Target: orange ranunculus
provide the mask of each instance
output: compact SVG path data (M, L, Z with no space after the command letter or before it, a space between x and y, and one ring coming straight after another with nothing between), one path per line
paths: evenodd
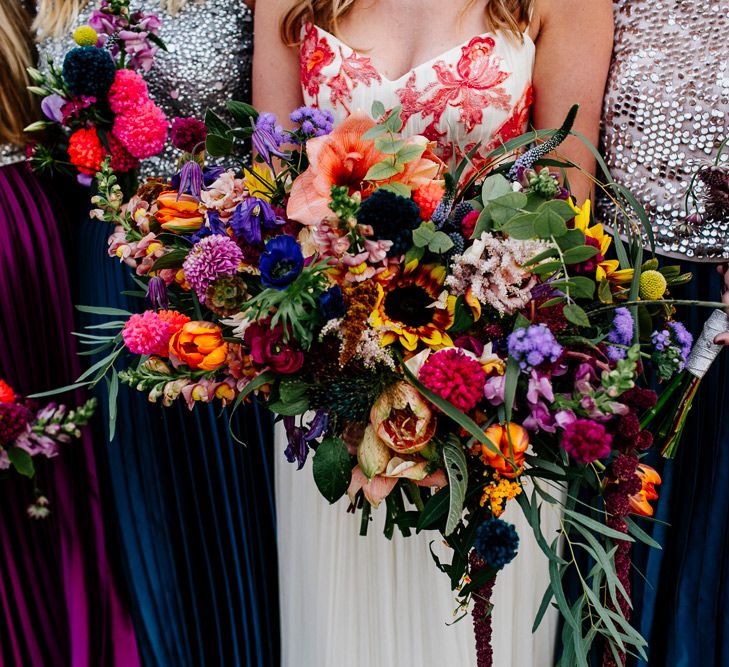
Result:
M423 449L434 435L436 427L436 418L427 402L412 385L401 381L386 390L375 402L370 413L370 422L377 436L391 449L400 454L414 453Z
M529 439L527 431L521 426L512 422L508 424L508 429L501 425L495 424L486 429L485 435L499 450L503 455L501 456L484 444L480 444L480 452L482 460L503 476L511 478L522 473L525 454L529 445ZM512 466L512 452L514 457Z
M630 507L632 512L644 516L653 516L654 510L649 502L658 499L658 494L655 488L656 485L660 485L662 480L656 470L651 467L644 464L638 464L636 472L642 483L642 490L629 498Z
M163 191L157 199L158 210L155 216L161 227L167 231L188 234L199 230L204 221L204 217L200 210L198 200L190 195L179 194L175 191Z
M229 345L224 341L220 327L211 322L201 321L190 321L185 324L172 337L169 344L170 359L175 363L185 364L191 368L208 371L215 370L225 363Z
M376 149L374 140L366 140L361 137L375 125L374 121L363 113L355 113L350 116L330 134L309 140L306 146L310 166L293 184L287 208L287 217L306 225L318 224L333 215L329 207L332 185L348 186L350 193L360 192L364 198L373 191L373 184L363 181L370 168L387 157ZM422 147L423 155L405 164L404 171L386 180L416 187L436 178L444 164L428 150L428 140L420 135L406 139L406 145ZM378 181L383 185L386 181Z

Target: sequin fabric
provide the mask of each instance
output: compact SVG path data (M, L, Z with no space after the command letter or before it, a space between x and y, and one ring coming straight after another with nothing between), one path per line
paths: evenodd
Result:
M682 224L685 218L684 198L690 181L698 166L713 161L720 143L729 135L729 65L727 57L726 37L729 33L729 0L619 0L614 4L616 25L615 44L604 104L602 146L606 161L615 180L626 186L643 204L651 220L658 252L665 255L683 257L699 261L718 261L729 258L729 221L692 227ZM612 227L616 207L604 196L598 198L598 216ZM618 228L625 224L618 215Z
M25 160L25 153L23 149L11 144L0 144L0 167L6 165L11 164Z
M249 101L253 42L253 19L251 11L242 0L207 0L200 2L192 0L174 16L163 10L159 0L132 1L132 8L158 15L162 22L160 36L167 46L168 52L158 51L152 70L145 76L153 99L165 112L170 121L176 116L192 116L202 119L207 107L225 117L225 101L230 100ZM174 173L179 152L169 145L161 155L142 161L141 176L170 176ZM60 66L64 54L74 46L70 34L67 39L46 40L39 45L39 65L45 68L49 56ZM96 3L92 0L79 17L76 26L87 20Z

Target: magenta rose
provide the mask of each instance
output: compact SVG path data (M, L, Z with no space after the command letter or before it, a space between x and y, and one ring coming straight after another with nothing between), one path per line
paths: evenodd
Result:
M260 323L256 322L248 327L244 336L244 342L249 347L252 360L258 365L270 367L275 373L286 374L292 374L296 372L302 367L304 360L304 355L302 351L295 348L283 341L283 327L279 324L272 330L268 325L268 320Z

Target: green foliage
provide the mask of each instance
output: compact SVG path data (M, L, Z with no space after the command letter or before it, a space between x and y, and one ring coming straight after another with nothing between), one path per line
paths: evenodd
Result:
M334 503L346 493L351 477L351 463L346 444L340 438L327 438L320 443L313 458L313 472L314 480L320 492L330 503Z

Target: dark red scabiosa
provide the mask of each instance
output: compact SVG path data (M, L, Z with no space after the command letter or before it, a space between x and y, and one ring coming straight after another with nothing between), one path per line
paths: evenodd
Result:
M32 418L32 414L27 407L19 403L0 403L0 445L7 446L11 445L19 437L25 432Z
M610 455L612 441L612 436L608 433L603 425L592 420L586 419L578 419L565 427L561 440L561 446L573 459L579 463L587 464Z
M171 126L171 139L173 146L185 152L191 153L202 150L207 136L207 129L204 123L194 118L177 117L173 119Z

